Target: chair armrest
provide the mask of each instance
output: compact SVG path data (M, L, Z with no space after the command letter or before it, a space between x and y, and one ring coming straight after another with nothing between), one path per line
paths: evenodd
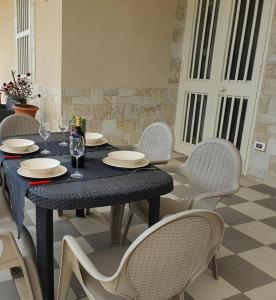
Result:
M113 280L114 280L114 276L110 277L108 277L102 274L96 267L79 245L75 239L71 236L66 235L68 236L64 236L63 243L66 243L74 255L77 260L82 266L90 276L99 281L105 282L109 282Z
M192 201L190 205L190 209L193 208L209 208L211 207L202 206L204 207L198 206L198 205L200 201L209 199L211 200L215 200L214 203L210 203L212 207L210 208L214 209L219 201L224 198L226 198L231 196L237 191L226 191L222 192L209 192L200 194L195 196Z

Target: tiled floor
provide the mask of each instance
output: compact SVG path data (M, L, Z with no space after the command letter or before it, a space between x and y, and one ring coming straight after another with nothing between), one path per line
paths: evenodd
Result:
M208 269L188 288L187 300L244 300L248 299L257 300L276 300L276 189L264 185L244 177L241 180L241 189L236 195L229 199L225 199L218 205L217 212L223 216L226 224L226 229L224 239L218 254L218 260L220 279L216 281ZM61 219L55 213L54 236L55 275L58 279L62 237L67 234L74 235L84 250L98 266L103 262L103 271L108 274L114 271L127 247L111 246L109 231L109 207L94 209L90 216L83 219L74 217L74 211L66 211ZM11 300L28 299L23 278L17 275L11 275L10 271L1 271L0 276L0 299ZM165 169L172 174L175 180L175 190L168 195L176 200L181 196L186 180L180 175L173 173L174 167L183 161L182 157L176 156ZM132 224L128 237L129 241L133 241L146 227L137 217ZM73 278L68 299L87 299L77 281ZM25 225L33 232L35 224L35 211L32 203L27 203Z

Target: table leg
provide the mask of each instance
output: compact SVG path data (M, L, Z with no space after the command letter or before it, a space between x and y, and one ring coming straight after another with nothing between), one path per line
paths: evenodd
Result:
M46 300L54 300L54 275L53 252L53 211L39 207L36 207L36 225L37 247L37 262L39 275L42 287L43 299Z
M114 244L119 244L121 239L121 229L124 211L125 204L118 204L120 205L115 205L111 206L111 224L110 228L111 236L111 243Z
M149 216L148 225L149 227L153 225L159 221L160 217L160 197L158 197L154 198L148 199L149 205Z

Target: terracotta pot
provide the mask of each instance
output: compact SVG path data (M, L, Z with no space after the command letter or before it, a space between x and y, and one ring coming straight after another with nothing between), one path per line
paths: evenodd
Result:
M36 106L27 104L25 105L14 104L12 107L15 112L15 114L24 114L29 115L33 117L37 116L36 115L36 112L40 109Z

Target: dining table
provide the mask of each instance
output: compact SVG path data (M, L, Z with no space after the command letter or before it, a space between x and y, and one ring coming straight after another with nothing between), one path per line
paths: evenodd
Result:
M1 161L1 171L4 188L8 190L20 186L22 180L29 181L33 179L23 179L17 173L21 161L28 158L45 157L55 158L68 168L68 172L59 178L55 178L45 184L28 185L24 193L27 198L34 203L36 211L36 236L37 266L42 288L43 298L49 300L54 299L54 270L53 247L53 210L77 210L107 206L111 206L111 238L111 242L118 242L118 235L120 235L120 224L122 217L124 205L129 202L147 200L149 204L149 210L148 227L159 221L160 203L160 196L173 191L173 179L169 174L155 166L150 165L144 168L136 169L127 169L115 168L104 164L102 160L111 152L119 149L109 144L86 148L84 168L79 170L85 175L80 179L72 179L69 174L75 170L70 167L71 158L69 148L58 145L62 138L62 133L52 133L47 144L51 152L48 156L42 156L40 151L13 158L12 155ZM45 147L42 139L38 134L22 136L33 141L41 148ZM18 204L12 201L13 193L8 192L12 205L11 210ZM15 201L25 201L23 198ZM20 209L24 208L24 202ZM117 227L117 233L113 231Z

